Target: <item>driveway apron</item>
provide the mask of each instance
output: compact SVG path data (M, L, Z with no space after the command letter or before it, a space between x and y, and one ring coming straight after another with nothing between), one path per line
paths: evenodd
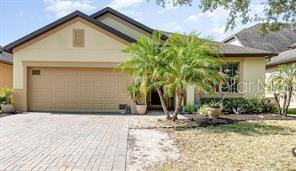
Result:
M98 115L80 114L62 114L40 113L27 113L25 114L19 114L6 117L0 119L0 170L113 170L124 171L126 167L126 161L127 143L128 129L127 116L119 115L107 115L102 114Z

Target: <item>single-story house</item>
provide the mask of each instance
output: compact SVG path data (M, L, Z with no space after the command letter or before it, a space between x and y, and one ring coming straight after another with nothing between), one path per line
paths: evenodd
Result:
M0 45L0 88L7 87L12 87L12 83L13 67L13 59L11 54L4 51L4 50Z
M130 106L133 113L134 107L128 94L127 89L132 80L127 74L115 72L113 68L129 57L121 51L129 44L136 42L139 37L143 35L149 35L155 30L111 8L107 7L90 16L78 11L76 11L41 28L5 46L5 49L13 54L14 67L13 76L13 86L16 91L15 98L16 107L20 111L83 112L120 112L125 109L126 105ZM221 56L225 58L229 63L229 70L238 70L240 81L252 83L247 92L240 92L233 90L234 95L247 97L254 96L260 91L257 87L258 81L264 81L265 77L265 59L277 54L252 48L238 46L217 42L213 42L222 47ZM200 97L196 92L195 88L192 85L187 91L185 103L192 104L198 101ZM148 96L148 104L150 108L156 108L160 106L159 98L156 93L152 91ZM167 98L168 106L173 107L174 103L174 98ZM164 33L161 39L165 40L167 37Z
M269 32L263 35L260 30L261 24L257 24L249 28L244 29L236 34L232 35L223 41L223 43L227 43L240 46L247 47L255 48L276 53L279 55L273 57L266 61L266 81L278 67L280 65L285 64L296 63L296 27L294 26L284 28L277 32ZM296 91L291 100L290 108L296 108ZM273 97L273 95L269 93L266 93L266 97Z

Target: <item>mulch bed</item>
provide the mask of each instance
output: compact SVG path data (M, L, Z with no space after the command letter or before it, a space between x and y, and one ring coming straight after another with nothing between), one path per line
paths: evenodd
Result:
M189 119L189 120L197 122L197 123L200 127L215 126L227 124L232 124L243 121L248 121L253 120L251 121L266 120L296 120L296 117L289 117L283 116L276 114L262 114L258 115L254 114L243 114L237 115L233 114L221 115L219 119L212 119L205 116L193 114L185 114L187 115L183 115Z

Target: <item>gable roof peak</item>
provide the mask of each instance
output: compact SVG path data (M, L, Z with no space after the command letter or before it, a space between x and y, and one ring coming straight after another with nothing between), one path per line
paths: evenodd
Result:
M75 11L49 24L25 36L5 46L4 49L8 52L12 52L12 49L25 43L55 28L75 18L76 17L80 17L85 20L109 32L129 42L135 42L136 40L127 35L126 35L119 31L105 24L90 17L84 13L78 10Z
M137 27L151 34L155 30L137 21L122 13L110 7L106 7L104 8L94 13L95 14L90 15L90 17L95 19L100 18L98 17L105 15L103 14L109 13L129 23L132 25ZM162 34L162 39L165 40L167 39L167 36L164 34Z

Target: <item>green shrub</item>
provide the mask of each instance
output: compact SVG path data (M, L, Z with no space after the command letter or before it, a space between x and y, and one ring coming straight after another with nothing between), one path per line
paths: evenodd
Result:
M236 98L225 98L223 101L223 109L222 111L226 113L232 114L239 110L241 114L242 113L254 114L263 113L270 113L274 112L275 108L275 105L268 99L259 100L254 98L245 98L240 97ZM201 99L201 101L202 104L210 104L218 102L222 99L219 98L205 98Z
M195 111L195 105L186 105L186 107L185 107L187 112L190 113L194 113Z
M190 113L194 113L195 111L195 105L192 105L188 104L184 107L185 111L185 112Z
M4 103L5 102L5 98L0 96L0 105Z
M207 109L206 105L202 105L199 109L197 113L197 114L202 115L209 115L207 113Z

